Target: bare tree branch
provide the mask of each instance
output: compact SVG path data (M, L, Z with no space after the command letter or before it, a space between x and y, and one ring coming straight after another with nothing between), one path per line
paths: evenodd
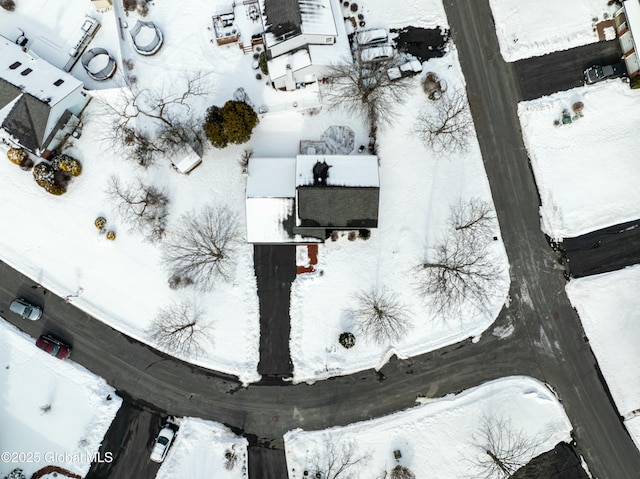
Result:
M493 206L490 202L475 197L467 201L461 201L450 210L449 223L454 231L460 231L464 230L465 234L470 234L488 237L497 229L497 218Z
M198 214L185 214L181 219L178 226L169 236L165 242L163 252L163 261L171 276L189 278L204 290L210 289L216 280L228 280L231 276L235 263L234 256L240 241L240 232L234 214L226 207L219 207L207 206Z
M418 116L415 131L426 145L437 151L457 152L466 150L473 132L473 123L464 93L460 91L455 91L443 95L440 99L428 104L428 109L424 111Z
M389 125L393 120L395 116L394 112L397 105L403 103L411 86L407 78L391 80L386 70L397 65L403 61L397 56L385 60L374 62L363 62L358 51L354 56L353 62L345 61L330 67L328 88L325 93L325 97L330 108L342 109L351 115L367 120L373 133L379 128Z
M385 289L379 290L373 289L355 294L355 306L351 311L356 320L360 333L380 344L401 340L409 330L409 317L406 309L394 294Z
M471 461L476 465L473 477L479 479L507 479L534 457L537 449L544 443L544 439L538 436L530 437L521 430L514 429L509 418L490 416L485 415L482 419L480 431L473 436L474 445L477 453Z
M328 436L323 444L322 448L316 449L311 460L312 468L314 474L310 477L320 477L323 479L356 479L358 476L357 466L361 464L366 464L370 457L370 453L359 454L357 450L357 446L354 441L332 441Z
M186 355L196 355L202 351L205 341L212 345L212 341L208 334L209 325L203 323L203 312L193 308L189 303L183 302L160 309L149 330L149 335L161 349L174 353L180 353Z
M124 184L115 176L111 176L106 191L108 196L114 203L115 212L122 222L128 224L131 232L141 232L150 242L156 242L162 239L165 234L167 211L169 200L165 192L152 185L148 185L137 179L134 183Z

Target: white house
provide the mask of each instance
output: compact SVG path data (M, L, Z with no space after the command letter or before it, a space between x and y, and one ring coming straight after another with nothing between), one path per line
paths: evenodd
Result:
M618 37L623 53L623 59L625 62L629 78L633 78L640 73L640 61L638 55L637 43L640 39L640 0L625 0L619 10L614 15L614 20Z
M327 75L331 64L352 60L344 22L338 0L260 0L260 9L264 32L263 36L270 78L275 88L292 90L302 83L311 83Z
M0 36L0 128L8 134L10 140L35 154L46 157L63 143L70 135L79 134L81 126L79 117L90 99L85 90L82 82L40 58L31 51L5 39Z

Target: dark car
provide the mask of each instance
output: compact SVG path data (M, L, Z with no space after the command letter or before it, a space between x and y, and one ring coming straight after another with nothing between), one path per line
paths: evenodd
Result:
M626 68L624 63L617 63L615 64L602 66L594 65L586 69L584 73L586 83L591 84L612 78L616 78L624 76L626 73Z
M57 358L62 359L66 359L70 356L71 348L63 343L57 339L49 335L43 335L38 338L36 342L36 346L44 351Z

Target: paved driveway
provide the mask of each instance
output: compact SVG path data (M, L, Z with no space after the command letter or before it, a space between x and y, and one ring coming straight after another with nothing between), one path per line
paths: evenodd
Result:
M522 100L530 100L561 91L584 85L584 69L595 64L605 65L620 62L622 54L617 38L616 40L599 42L541 56L520 60L513 63L520 85Z

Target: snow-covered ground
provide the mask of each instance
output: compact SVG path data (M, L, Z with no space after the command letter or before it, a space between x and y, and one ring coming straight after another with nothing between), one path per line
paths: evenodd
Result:
M487 311L481 312L468 308L459 316L448 318L436 315L419 295L416 289L416 268L429 248L433 248L446 234L446 222L451 206L477 197L491 202L490 191L474 131L469 150L450 157L427 149L412 131L415 119L421 110L430 106L416 76L407 104L398 108L399 118L379 137L380 179L380 207L379 228L372 230L370 239L349 241L347 236L320 245L316 272L298 276L292 287L291 312L291 350L295 381L310 381L383 365L393 353L401 357L416 355L481 333L494 321L504 302L508 289L508 261L501 241L492 241L490 247L496 261L502 268L502 274L496 279L494 295ZM408 312L411 327L409 333L398 342L380 345L359 337L350 311L354 306L354 294L371 288L389 291ZM424 70L435 72L448 83L450 92L459 89L464 93L464 83L456 51L452 49L445 57L430 60L424 64ZM347 350L338 343L339 334L346 331L356 333L356 346ZM500 236L496 227L495 236Z
M635 152L640 148L640 138L636 133L636 126L640 120L640 96L625 83L619 80L612 80L603 83L577 88L532 101L520 103L518 109L524 140L533 168L542 202L542 230L554 239L578 236L593 230L640 218L640 170ZM554 121L559 120L566 108L573 116L572 107L577 101L584 104L583 117L568 125L554 126Z
M607 0L539 0L535 2L529 2L518 0L490 0L496 30L501 52L504 59L509 62L534 56L538 56L560 50L564 50L598 41L595 24L603 20L610 19L618 7L614 4L608 7Z
M422 405L381 418L346 426L311 432L298 429L285 434L285 445L290 479L303 479L305 470L312 472L315 455L325 456L327 444L333 445L338 453L349 443L356 444L354 458L367 457L348 472L362 472L361 477L382 477L398 464L407 467L419 477L426 471L431 471L440 479L468 477L485 477L475 462L486 455L482 448L486 445L485 424L487 419L496 426L500 423L501 435L524 438L533 446L522 459L526 461L554 447L558 442L570 440L571 425L561 405L550 390L538 381L527 377L509 377L487 383L454 396L437 399L429 399ZM394 459L394 451L400 451L402 457L398 460Z
M54 465L83 476L87 473L94 458L98 459L99 447L122 401L105 382L71 360L61 361L38 349L33 338L19 331L2 319L0 323L0 388L3 397L0 406L0 478L19 466L28 477L43 467ZM112 458L104 456L100 460L108 463Z
M568 283L566 290L571 302L578 312L587 337L621 416L625 419L625 423L636 444L640 449L640 377L637 366L640 359L640 328L638 328L637 313L640 309L640 265L635 265L621 270L573 280Z
M443 6L441 0L408 0L401 2L390 2L386 0L367 0L364 2L350 2L358 4L360 8L357 13L363 13L366 24L365 28L402 28L407 26L411 26L425 28L433 28L440 26L444 28L448 28L448 24ZM345 16L351 14L348 8L344 8Z
M244 479L248 478L247 465L247 440L237 436L220 424L196 418L184 418L174 421L180 426L174 442L157 474L155 479L191 478L195 479L209 477L214 477L218 479Z

